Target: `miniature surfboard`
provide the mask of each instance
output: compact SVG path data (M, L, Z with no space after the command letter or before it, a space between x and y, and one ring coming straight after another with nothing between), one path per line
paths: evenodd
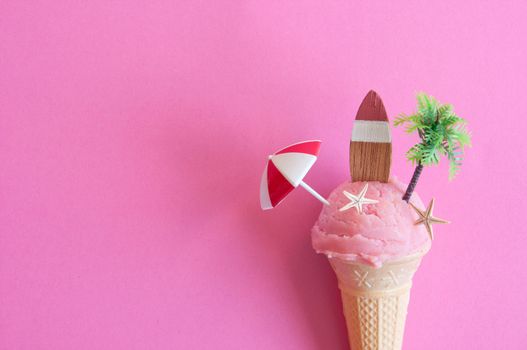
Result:
M390 127L386 111L383 103L380 97L375 91L371 90L363 100L358 110L354 123L351 137L349 158L350 162L350 173L353 182L360 181L373 181L388 182L390 172L392 148Z

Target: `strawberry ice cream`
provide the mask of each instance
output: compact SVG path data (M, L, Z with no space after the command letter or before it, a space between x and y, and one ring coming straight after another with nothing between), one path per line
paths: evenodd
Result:
M361 213L354 207L343 211L339 210L351 201L344 195L343 190L353 194L359 194L367 182L346 182L337 187L330 195L328 199L330 205L324 206L318 220L312 229L312 243L315 250L328 256L367 264L379 268L384 262L428 250L431 243L424 225L415 225L418 216L408 203L402 200L406 185L393 178L387 183L373 181L368 183L368 187L365 197L379 202L364 205ZM416 207L424 208L424 204L415 192L411 201Z

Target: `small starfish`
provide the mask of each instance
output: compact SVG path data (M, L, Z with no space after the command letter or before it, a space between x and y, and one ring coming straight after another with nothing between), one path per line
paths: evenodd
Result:
M354 195L346 191L343 191L343 193L350 201L350 203L346 204L346 205L339 209L339 211L344 211L349 209L355 207L359 213L360 215L363 211L362 206L366 204L374 204L379 202L377 200L369 199L364 197L368 188L368 183L366 183L364 187L358 195Z
M411 203L410 204L417 213L419 215L419 219L415 223L415 225L424 224L432 241L433 239L433 231L432 224L438 223L442 224L446 224L450 223L449 221L435 217L433 216L434 200L433 198L428 206L426 210L421 210L416 207Z

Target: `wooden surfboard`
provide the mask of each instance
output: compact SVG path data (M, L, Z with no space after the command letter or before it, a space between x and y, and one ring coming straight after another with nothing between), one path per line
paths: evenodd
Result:
M386 111L383 103L380 97L375 91L371 90L363 100L358 110L354 123L351 137L349 158L351 178L353 182L360 181L373 181L388 182L390 172L392 148L390 127Z

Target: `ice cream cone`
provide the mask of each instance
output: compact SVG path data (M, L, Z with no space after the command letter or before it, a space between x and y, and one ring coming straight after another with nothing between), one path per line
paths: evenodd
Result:
M416 254L384 263L382 267L377 268L353 261L348 261L338 258L329 258L330 263L336 273L339 283L348 332L349 343L352 350L398 350L402 348L403 335L413 276L419 265L422 257L426 251Z

